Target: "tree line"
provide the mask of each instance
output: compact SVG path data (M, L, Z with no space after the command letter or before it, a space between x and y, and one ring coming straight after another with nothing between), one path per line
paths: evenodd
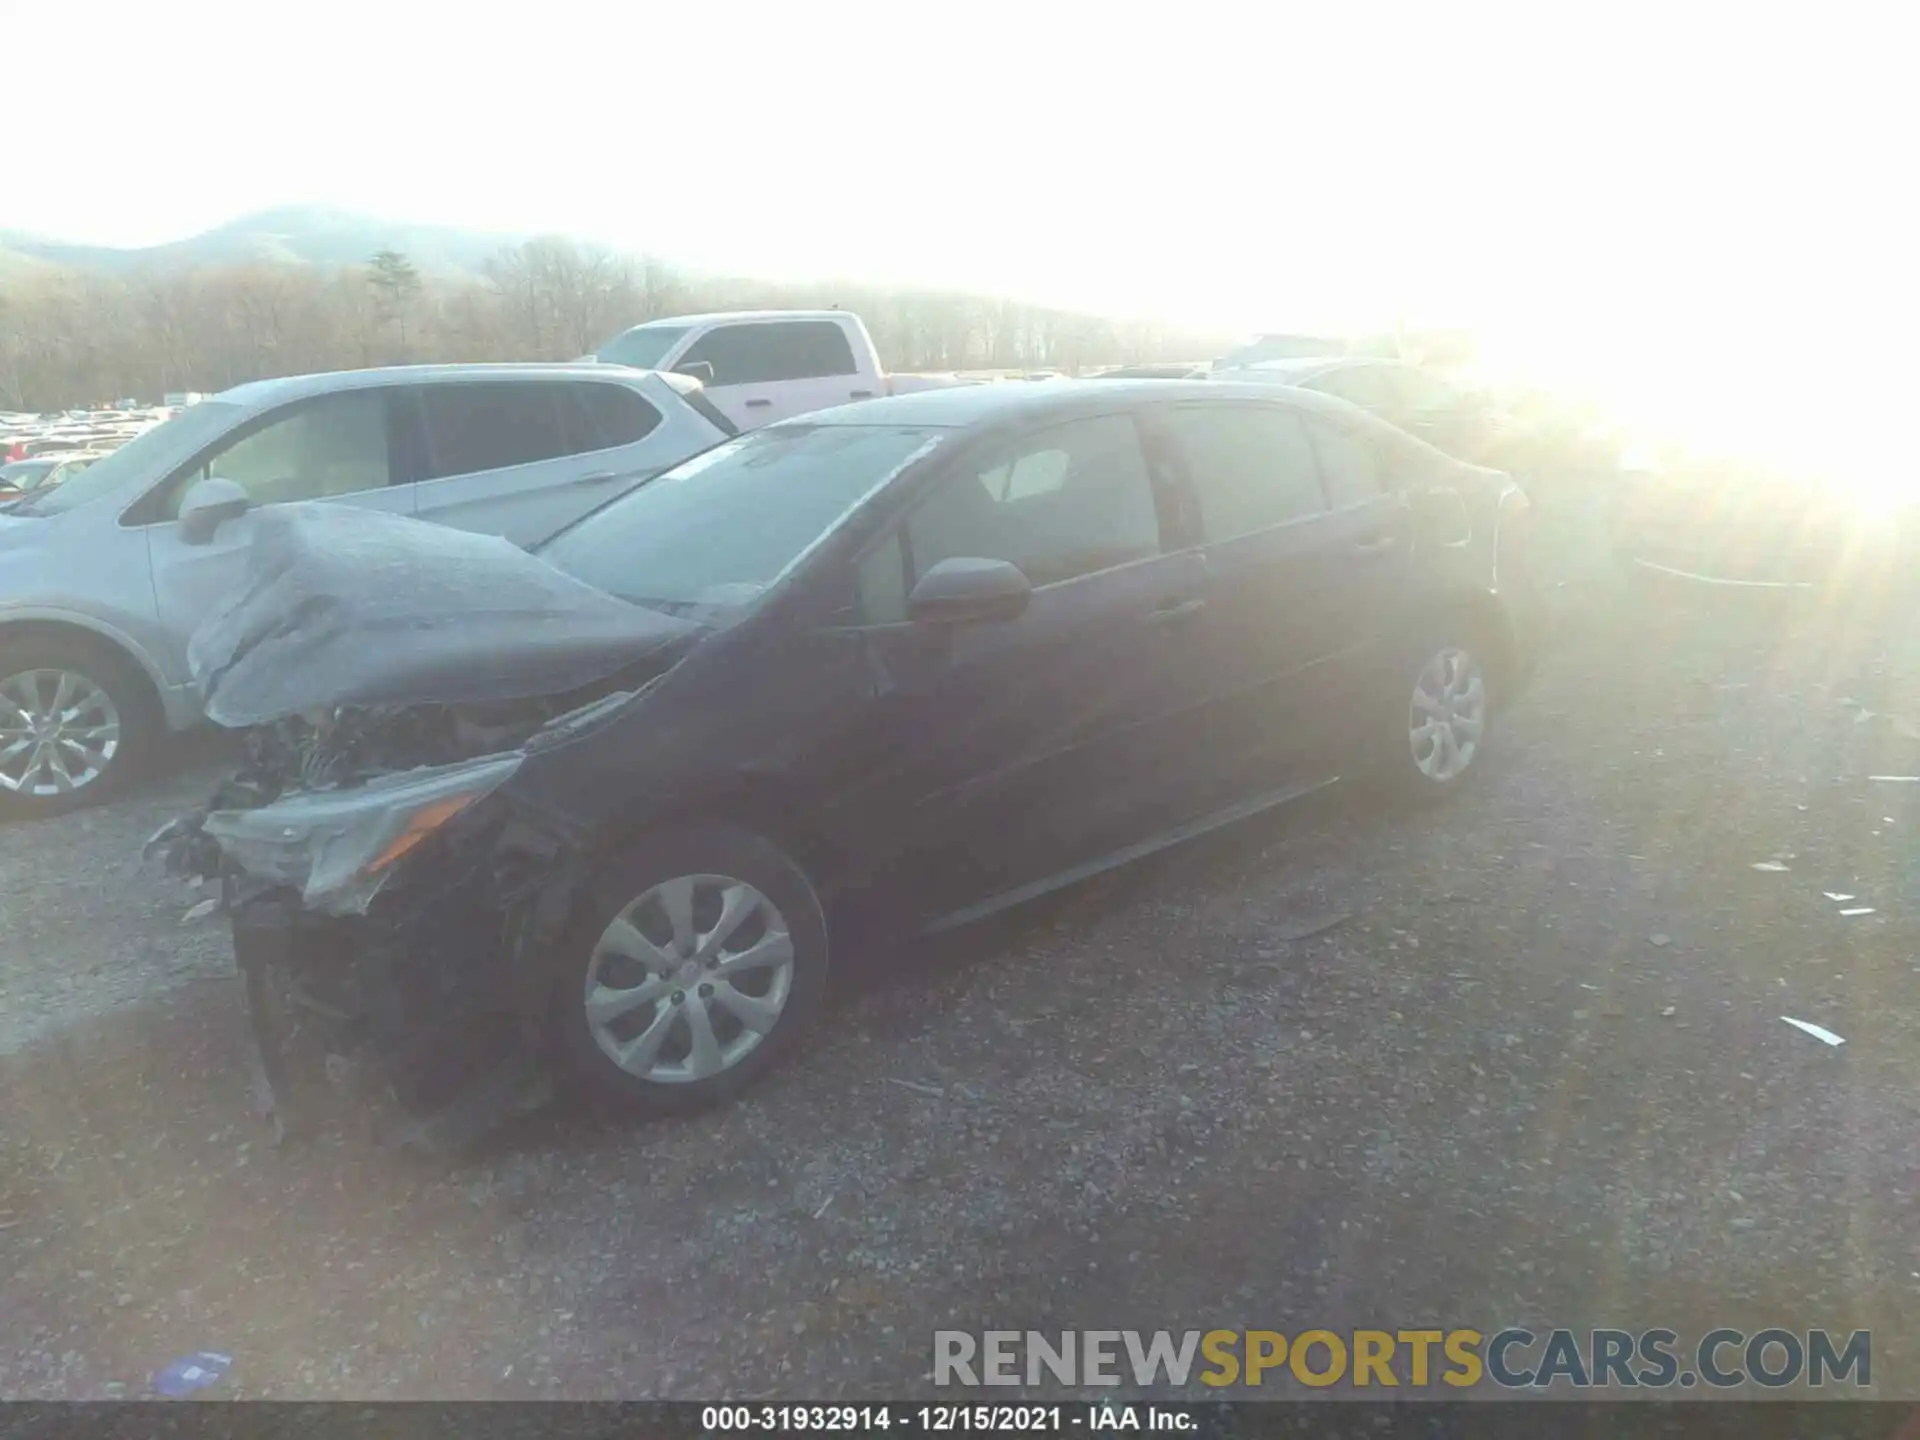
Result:
M846 284L788 284L690 276L657 261L557 239L538 239L499 251L476 276L424 275L403 254L382 250L360 266L330 268L287 263L249 263L131 273L32 270L0 281L0 409L42 411L108 403L126 396L155 403L168 392L220 390L252 379L389 364L572 359L586 354L626 326L666 315L712 310L841 307L865 318L886 365L893 370L1050 369L1072 372L1108 364L1196 358L1218 353L1221 341L1152 324L1116 320L967 294Z

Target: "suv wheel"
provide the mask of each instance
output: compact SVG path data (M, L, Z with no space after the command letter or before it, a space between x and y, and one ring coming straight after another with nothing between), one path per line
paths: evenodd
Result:
M108 798L129 777L159 728L158 710L143 679L126 662L88 646L54 638L39 638L0 644L0 814L28 818L61 813Z
M570 1074L597 1099L640 1114L681 1113L730 1099L787 1055L820 1009L829 963L826 928L817 896L803 872L774 845L730 826L700 825L650 839L605 867L586 913L560 951L555 1001L559 1046Z

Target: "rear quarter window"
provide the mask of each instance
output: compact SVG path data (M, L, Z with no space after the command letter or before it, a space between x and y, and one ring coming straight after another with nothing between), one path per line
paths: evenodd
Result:
M663 417L652 403L625 385L601 382L579 382L566 387L571 402L567 416L567 436L571 452L580 453L617 448L635 443L656 429Z

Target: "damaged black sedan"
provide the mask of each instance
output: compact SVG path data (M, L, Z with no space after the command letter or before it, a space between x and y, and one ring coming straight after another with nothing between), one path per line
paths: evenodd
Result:
M732 439L612 502L527 556L504 542L323 504L263 517L246 585L196 633L191 656L210 717L249 732L247 764L200 810L155 837L176 870L216 879L232 921L272 1104L285 1124L303 1125L326 1081L382 1099L420 1144L454 1145L546 1100L555 1081L642 1112L676 1112L730 1097L789 1053L820 1006L834 952L959 925L1358 773L1419 799L1457 791L1476 775L1498 710L1530 666L1525 495L1505 476L1456 461L1338 400L1271 387L1059 383L931 391L821 413Z

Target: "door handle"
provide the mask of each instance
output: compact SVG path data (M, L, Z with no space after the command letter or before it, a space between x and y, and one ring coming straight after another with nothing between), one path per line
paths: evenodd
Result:
M608 471L591 473L581 477L581 483L588 484L599 484L613 481L621 477L617 472Z
M751 398L744 401L746 408L761 408L770 407L772 403L770 399L766 398Z
M1148 624L1160 625L1177 622L1194 616L1205 608L1206 602L1204 598L1194 597L1179 601L1169 601L1148 614L1147 619Z
M1352 548L1352 553L1359 557L1378 557L1390 554L1397 550L1400 541L1397 536L1387 535L1356 543Z
M850 392L851 398L857 400L869 398L873 398L874 392L870 390L862 389L857 389Z

